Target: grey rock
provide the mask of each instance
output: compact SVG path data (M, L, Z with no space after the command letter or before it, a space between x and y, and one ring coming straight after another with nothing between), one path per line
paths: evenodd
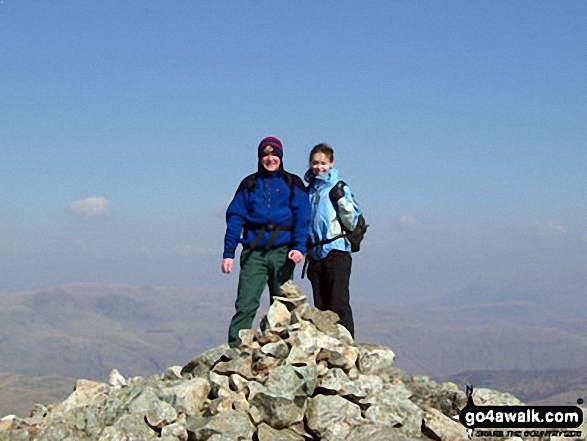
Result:
M266 424L262 423L257 429L257 436L259 441L304 441L303 437L292 430L288 429L277 430Z
M366 397L367 393L353 382L341 368L335 368L330 370L319 380L318 384L319 388L336 393L336 394L347 398L351 397L356 398L352 401L358 401L358 399Z
M332 396L319 395L308 400L306 415L308 429L312 435L324 440L341 440L347 438L351 431L357 426L364 424L365 422L361 415L361 410L359 406L339 396Z
M182 377L181 373L182 367L180 366L171 366L173 367L168 367L163 373L161 378L165 381L173 381L182 379Z
M303 420L304 415L306 396L292 398L284 396L279 392L273 392L266 390L256 394L249 402L251 405L251 415L256 422L262 421L274 428L278 429L282 429Z
M161 389L159 394L160 398L174 406L177 410L189 415L194 415L198 414L200 408L210 392L211 388L210 384L205 378L193 378L174 386Z
M410 436L415 436L420 434L420 430L423 413L422 409L415 404L409 399L411 392L402 385L394 385L386 384L379 392L366 398L361 400L361 404L371 404L365 412L365 416L370 422L394 426L401 426L404 434Z
M230 378L225 375L221 375L213 371L211 371L209 375L209 379L211 388L210 394L214 397L218 397L220 390L230 390Z
M292 333L286 342L291 349L289 355L285 361L287 364L298 365L312 365L316 364L316 357L320 350L317 340L318 335L318 331L311 323L303 322L296 331Z
M269 309L266 317L269 325L270 329L275 330L280 330L285 328L290 325L291 321L291 317L288 308L284 304L277 300L274 300Z
M128 384L126 380L120 373L117 369L113 369L110 374L108 383L110 386L117 387L124 387L128 386Z
M241 329L239 332L239 346L252 349L256 349L260 348L260 344L258 343L257 338L256 332L250 329Z
M393 427L374 423L372 424L367 424L355 427L350 433L346 439L351 440L385 441L411 441L417 439L424 439L424 437L409 437L401 433L401 431Z
M194 431L195 440L206 440L215 435L221 435L230 439L244 440L248 440L252 439L255 429L247 415L231 410L230 411L218 414L212 417L203 425Z
M146 386L145 388L136 392L136 395L131 398L130 402L127 406L130 413L145 414L149 411L154 403L160 401L157 390L150 386ZM123 400L114 399L111 404L111 410L118 411L126 407Z
M162 428L176 421L178 416L177 412L174 407L166 402L157 400L158 401L153 401L146 415L147 420L150 425L158 428Z
M287 358L289 354L289 348L286 343L280 340L276 342L266 344L260 349L264 354L269 355L276 358L283 359Z
M357 361L357 367L362 374L376 374L393 363L396 355L389 348L378 345L359 345L359 353Z
M157 434L145 424L144 415L134 414L124 414L117 420L113 426L118 429L127 436L128 441L151 440L149 439L157 438Z
M255 375L252 370L252 354L246 352L242 352L236 357L229 361L225 362L220 362L214 366L213 371L217 373L229 376L232 374L238 374L244 378L251 380L255 379Z
M456 441L468 439L466 429L458 422L446 416L436 408L426 407L424 411L423 423L427 429L431 430L435 434L444 441Z
M168 438L180 441L188 441L188 434L186 426L186 421L184 416L176 422L163 427L161 434L161 439Z
M484 388L474 388L473 393L473 399L476 405L521 405L522 403L519 399L508 393L504 393Z
M293 366L289 365L283 365L275 368L270 372L265 383L265 388L270 392L293 400L297 395L305 395L305 392L302 390L304 385L304 380L303 376L299 374Z
M126 441L128 440L127 436L118 429L110 426L104 429L97 441Z
M197 377L207 377L210 370L220 359L220 358L228 348L227 343L209 350L195 357L188 363L184 366L180 372L182 376Z

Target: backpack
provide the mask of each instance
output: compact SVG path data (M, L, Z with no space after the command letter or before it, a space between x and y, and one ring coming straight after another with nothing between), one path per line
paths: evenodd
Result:
M347 229L341 220L338 211L338 205L337 201L344 196L344 187L347 184L343 181L338 181L329 193L329 197L335 209L338 220L343 231L343 233L331 239L329 239L327 243L331 242L339 238L344 237L348 240L351 246L351 252L356 252L360 251L360 246L369 225L366 222L364 215L360 214L354 229L351 231Z
M335 209L337 218L343 232L337 236L315 243L308 241L307 246L308 249L321 245L325 245L343 237L347 239L351 246L351 252L356 252L360 251L360 245L369 226L361 213L359 216L355 228L351 231L346 228L339 215L337 201L342 197L344 197L344 187L347 184L343 181L338 181L329 192L329 197Z

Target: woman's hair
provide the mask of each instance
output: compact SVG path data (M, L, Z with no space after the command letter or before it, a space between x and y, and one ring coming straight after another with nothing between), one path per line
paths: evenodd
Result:
M314 146L310 153L309 160L310 164L311 163L313 156L317 153L322 153L331 161L329 162L334 162L334 153L333 149L327 144L325 143L321 143L315 146Z

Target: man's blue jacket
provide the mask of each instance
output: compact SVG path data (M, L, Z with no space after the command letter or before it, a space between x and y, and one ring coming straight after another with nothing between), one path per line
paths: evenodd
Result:
M304 255L309 231L310 211L310 205L306 189L302 181L297 175L289 174L291 178L291 191L283 176L283 169L270 173L261 168L255 173L256 184L251 192L248 187L246 178L241 181L233 199L227 208L226 217L227 227L225 237L223 258L234 258L236 249L239 243L249 246L255 241L261 230L263 225L291 227L287 230L279 230L270 248L288 245L294 250L298 250ZM264 248L275 233L270 228L266 229L254 248Z

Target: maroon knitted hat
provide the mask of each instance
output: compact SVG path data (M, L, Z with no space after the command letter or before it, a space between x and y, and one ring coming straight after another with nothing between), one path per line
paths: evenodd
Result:
M281 159L283 158L283 149L282 144L280 140L274 137L265 137L260 143L258 149L258 155L259 159L268 154L273 154L277 156Z

